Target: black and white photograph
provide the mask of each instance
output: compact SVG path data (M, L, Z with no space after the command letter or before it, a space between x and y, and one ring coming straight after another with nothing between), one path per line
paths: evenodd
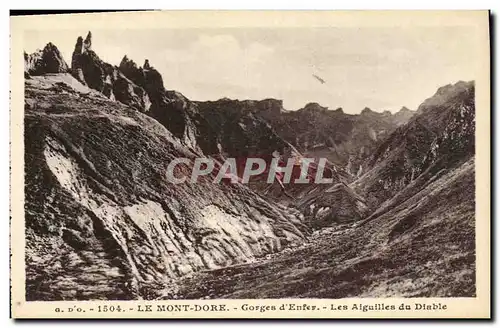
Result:
M488 11L407 13L399 15L387 12L345 12L311 19L304 13L304 24L292 24L291 13L281 12L251 14L253 24L198 26L193 22L173 26L132 23L137 18L161 21L161 13L75 14L75 26L68 26L69 18L40 29L35 23L23 27L19 37L22 50L11 55L24 61L24 77L12 68L11 74L22 81L19 121L19 153L19 214L10 218L23 242L14 255L22 262L22 302L106 301L116 316L133 309L112 302L140 301L136 312L153 303L153 311L210 311L241 311L247 314L318 310L316 315L330 317L342 309L366 315L383 315L384 311L397 311L404 302L419 299L408 311L446 311L446 301L489 299L489 270L478 266L489 265L489 140L480 142L479 135L490 137ZM230 305L232 300L294 300L283 306L252 302ZM131 22L128 26L105 23L107 15ZM240 13L225 12L219 18L234 22ZM81 311L93 316L104 310L101 305ZM470 317L486 315L471 311ZM308 305L308 299L323 305ZM484 203L476 196L483 191Z

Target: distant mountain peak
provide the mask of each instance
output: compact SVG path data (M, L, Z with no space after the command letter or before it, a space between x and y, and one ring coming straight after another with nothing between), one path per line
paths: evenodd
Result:
M463 81L459 81L454 84L448 84L439 88L433 96L427 99L418 107L417 112L421 113L425 111L431 107L445 104L455 97L462 97L464 93L470 92L474 90L474 81L469 81L467 82Z
M324 107L319 104L315 102L311 102L306 104L303 109L309 111L321 111L328 110L328 108L326 107Z
M400 110L393 115L392 116L393 120L398 126L402 125L406 123L413 117L416 112L409 109L405 106L403 106Z
M375 113L374 111L367 107L365 107L361 112L361 114L366 114Z

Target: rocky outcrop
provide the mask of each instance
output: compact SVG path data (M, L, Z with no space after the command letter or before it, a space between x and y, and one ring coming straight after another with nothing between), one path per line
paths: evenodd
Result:
M108 84L107 77L113 73L113 69L112 65L104 63L91 48L91 33L89 32L84 42L83 37L78 37L72 57L72 65L71 69L74 76L83 83L87 84L91 88L101 92L104 90L106 84Z
M44 50L39 50L32 54L24 53L24 70L25 74L32 75L41 75L51 73L64 73L69 71L68 67L57 47L51 43L49 43L42 49Z
M119 66L119 70L128 78L136 84L142 87L146 91L153 103L159 106L166 94L166 88L165 90L163 79L160 73L150 65L148 59L145 60L143 67L139 67L135 62L131 60L125 55Z
M216 154L223 153L230 157L246 157L270 155L276 151L283 154L287 151L291 151L290 145L275 133L265 120L259 118L258 113L269 110L269 102L226 100L219 100L217 101L197 102L198 113L197 114L200 134L204 136L203 140L199 140L201 148L208 154Z
M83 70L81 66L82 65L82 61L81 59L83 51L83 39L80 35L77 40L72 56L71 69L72 75L79 81L83 84L86 85L86 83L85 78L83 74Z
M141 86L145 85L144 76L144 72L142 68L138 67L138 66L135 62L131 60L125 55L119 65L119 70L128 78L136 84Z
M196 148L197 144L196 135L198 135L197 130L192 118L196 110L195 105L180 93L175 91L168 91L165 89L163 79L160 73L150 65L148 60L146 59L143 67L139 67L135 62L124 56L119 66L119 70L125 76L143 89L146 93L151 102L151 105L148 114L157 120L177 137L190 147Z
M149 110L151 102L145 90L134 83L121 73L118 68L101 60L97 54L92 49L92 35L90 31L84 41L81 36L77 40L72 57L72 65L71 70L74 77L84 84L95 90L101 92L109 98L126 104L140 111L145 112Z

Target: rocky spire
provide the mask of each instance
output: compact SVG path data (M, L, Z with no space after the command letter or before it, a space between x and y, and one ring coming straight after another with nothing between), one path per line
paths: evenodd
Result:
M78 64L78 59L81 54L82 54L83 48L83 38L80 36L79 36L75 45L75 48L73 52L72 57L71 67L72 69L76 69Z
M81 58L83 51L83 37L79 36L75 45L75 48L72 55L71 68L71 74L79 81L83 84L86 85L81 65Z
M72 57L71 73L77 80L95 90L102 92L107 84L106 81L108 75L112 74L113 69L112 65L103 62L91 48L92 33L89 31L85 39L80 36L77 39Z
M91 49L92 39L92 33L89 31L85 40L83 44L84 50L85 51L93 50Z

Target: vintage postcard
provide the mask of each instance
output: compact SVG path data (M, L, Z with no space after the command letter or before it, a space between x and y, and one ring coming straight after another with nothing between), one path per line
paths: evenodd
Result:
M489 11L153 11L147 12L47 15L11 17L11 309L13 318L490 318L490 78Z

